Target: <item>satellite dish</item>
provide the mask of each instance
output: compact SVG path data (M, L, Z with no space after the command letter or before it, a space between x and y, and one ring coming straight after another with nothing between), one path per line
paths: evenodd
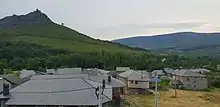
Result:
M161 81L159 78L152 78L152 82L157 82L157 83Z

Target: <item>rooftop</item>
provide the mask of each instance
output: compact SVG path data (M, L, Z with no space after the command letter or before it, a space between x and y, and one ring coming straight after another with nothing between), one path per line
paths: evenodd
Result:
M181 76L188 76L199 77L203 77L206 76L197 72L192 72L191 70L187 69L182 69L178 71L177 70L176 75Z
M128 80L132 80L147 81L151 81L149 73L146 72L148 71L141 71L130 70L123 72L117 75L119 75L119 76L128 78Z
M43 79L42 76L35 76L29 81L11 90L10 91L10 98L7 102L6 105L98 105L98 100L95 93L95 87L99 86L102 84L100 83L83 78L80 77L76 78L71 78L67 76L63 76L49 75L47 79L45 75ZM106 84L106 88L104 92L104 96L102 100L103 103L110 101L111 101L112 97L112 87Z
M56 79L71 78L79 78L79 77L93 81L97 82L102 83L103 78L109 86L110 85L113 87L124 87L125 85L124 83L119 80L112 77L111 76L111 81L112 82L108 83L108 76L104 75L92 75L84 74L80 74L78 75L44 75L34 76L30 79L32 80L39 79Z

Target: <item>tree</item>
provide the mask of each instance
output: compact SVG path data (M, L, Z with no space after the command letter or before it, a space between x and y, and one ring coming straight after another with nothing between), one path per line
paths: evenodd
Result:
M15 57L9 62L9 66L13 69L18 70L24 69L26 67L25 60L23 58L19 57Z

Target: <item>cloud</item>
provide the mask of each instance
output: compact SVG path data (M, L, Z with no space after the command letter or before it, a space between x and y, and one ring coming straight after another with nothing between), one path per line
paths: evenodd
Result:
M187 29L200 27L208 23L198 22L181 22L179 23L157 23L141 24L127 24L119 25L121 29L122 28L126 28L130 29L134 28L132 29L141 28L150 29L154 28L158 28L173 29Z
M99 28L94 29L86 30L88 34L98 38L111 40L113 39L126 37L130 36L141 35L152 35L164 33L171 32L192 31L191 30L195 29L200 28L207 25L207 23L197 22L182 22L178 23L158 23L140 24L123 24L114 26L110 26Z

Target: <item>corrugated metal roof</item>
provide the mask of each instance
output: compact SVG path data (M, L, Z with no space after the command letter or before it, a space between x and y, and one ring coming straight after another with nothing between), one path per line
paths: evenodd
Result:
M95 94L95 87L102 85L99 83L82 78L60 78L62 77L56 78L52 78L52 76L49 76L49 78L44 77L44 79L37 78L33 79L15 88L10 91L10 98L6 104L9 105L97 105L98 101L98 100ZM112 95L112 87L106 84L106 88L104 92L104 97L102 102L104 103L110 101L111 101Z

